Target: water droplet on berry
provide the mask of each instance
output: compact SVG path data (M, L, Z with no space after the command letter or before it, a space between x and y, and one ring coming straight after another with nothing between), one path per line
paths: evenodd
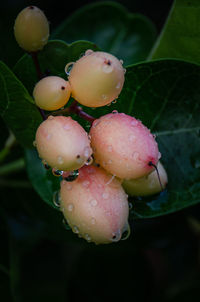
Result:
M77 234L79 233L79 228L78 227L74 225L72 228L72 231Z
M65 72L67 75L68 76L69 76L74 64L74 62L72 62L68 63L65 67Z
M35 139L33 142L33 146L36 147L37 147L37 143Z
M124 75L126 73L126 69L124 67L123 72L124 70Z
M112 113L113 114L117 114L119 112L117 110L113 110Z
M153 136L154 140L156 137L156 135L154 133Z
M67 190L71 190L72 188L72 184L64 180L63 181L63 182Z
M117 99L115 99L110 103L114 104L117 103Z
M84 237L88 242L91 242L91 236L90 238L89 234L85 234Z
M53 120L54 118L54 116L50 115L50 117L49 115L47 119L49 120Z
M65 227L66 230L71 230L71 229L66 219L64 217L62 221L64 227Z
M121 236L121 232L122 231L118 230L117 231L112 233L112 237L111 241L114 242L116 242L120 240Z
M135 142L136 138L135 135L132 134L128 136L130 137L128 138L130 142Z
M120 58L120 63L123 64L123 60L121 59Z
M66 124L62 127L66 130L70 130L71 128L72 127L68 124Z
M44 166L44 168L48 170L49 168L50 170L50 167L46 161L46 159L45 161L43 158L42 163Z
M132 156L135 161L139 161L139 153L137 152L133 152Z
M61 199L60 195L60 191L55 191L53 194L53 204L58 208L60 208Z
M90 184L90 182L86 180L84 182L83 180L82 186L88 188Z
M90 155L92 150L91 149L90 147L85 147L84 150L84 154L85 158L89 158Z
M63 156L58 156L57 159L58 164L63 164L64 162L63 158L61 157Z
M63 171L53 168L52 170L52 174L57 177L62 176L63 175Z
M52 138L52 134L48 133L46 137L47 140L50 140Z
M160 159L162 155L161 154L159 151L158 156L158 161Z
M87 166L92 164L93 160L93 159L92 155L91 157L89 157L85 163L86 166L87 164Z
M98 203L97 200L94 199L90 201L90 205L94 207L97 206Z
M72 212L74 208L74 205L72 204L68 204L67 209L69 212Z
M104 199L108 199L109 195L109 193L105 192L102 194L102 198Z
M92 54L94 51L90 49L89 49L85 51L85 55L87 56Z
M113 70L113 66L111 61L109 60L107 61L105 61L102 67L102 71L105 73L111 73Z
M66 181L70 182L74 181L78 178L79 174L79 171L77 170L73 170L75 171L70 171L68 176L64 178Z
M129 237L131 232L130 227L128 222L123 229L122 232L121 240L125 240L129 238L127 237Z
M134 127L138 125L138 121L136 120L132 120L130 124L130 125Z
M131 202L128 203L129 209L130 210L132 210L133 206Z
M103 100L105 100L109 97L108 96L104 94L101 96ZM111 103L110 104L111 106Z

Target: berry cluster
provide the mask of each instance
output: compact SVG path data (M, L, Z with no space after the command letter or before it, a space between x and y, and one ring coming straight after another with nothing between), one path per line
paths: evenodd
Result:
M125 70L122 62L112 55L104 52L87 50L83 56L75 62L67 64L65 68L69 81L56 76L48 76L41 79L35 86L33 94L36 105L42 110L48 111L44 116L48 113L48 118L41 123L36 132L35 145L40 157L47 168L52 168L53 174L62 177L60 192L60 209L73 232L84 238L97 244L115 242L127 237L130 232L128 221L129 210L128 195L135 196L151 195L157 193L163 189L167 182L167 175L159 160L161 156L154 136L140 121L131 116L115 111L95 119L83 111L79 104L89 107L99 107L107 105L117 99L123 87ZM30 7L21 12L16 20L15 27L16 39L22 47L29 51L35 51L34 45L39 45L37 41L27 40L25 33L20 31L24 15L27 11L33 27L35 15L43 19L43 13L38 14L38 8ZM80 124L69 116L63 116L63 113L77 113L92 123L88 134ZM69 100L71 95L74 100L71 105L62 110ZM36 29L39 41L44 41ZM41 43L36 50L41 49ZM34 14L30 17L32 10ZM49 113L55 110L59 111Z

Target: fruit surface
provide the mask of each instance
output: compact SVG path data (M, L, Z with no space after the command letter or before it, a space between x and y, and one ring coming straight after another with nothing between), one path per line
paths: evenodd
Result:
M36 135L36 147L41 158L46 161L47 164L56 169L66 171L70 171L78 169L83 166L88 159L92 155L92 150L90 147L90 142L87 134L85 130L75 121L71 117L57 116L56 117L50 116L48 119L41 123L37 130Z
M120 240L123 232L129 230L128 219L128 214L129 210L127 197L121 185L121 182L101 168L94 166L85 166L79 170L79 177L73 182L62 181L60 193L61 201L61 209L63 212L64 216L74 233L75 233L89 241L95 242L96 244L111 243Z
M123 179L129 179L142 177L150 173L153 169L153 167L148 165L150 162L156 165L159 157L159 153L157 144L153 136L147 128L138 120L130 116L123 113L112 113L103 116L93 122L90 132L91 140L91 145L93 149L95 161L112 174Z
M162 186L162 188L161 188L160 184L156 170L155 170L148 175L141 178L137 179L124 180L122 184L123 187L126 192L129 196L146 196L155 194L161 192L161 190L165 188L167 184L168 180L167 174L163 166L159 160L157 167L161 182Z
M68 78L72 88L72 94L75 99L81 104L90 107L100 107L106 105L110 103L117 98L121 91L124 83L124 69L120 61L114 56L110 54L103 52L92 52L87 53L77 61L74 64L70 72L69 78Z
M14 31L15 37L19 45L25 50L29 52L32 52L40 50L44 47L48 41L49 33L49 24L47 19L43 12L38 8L35 6L29 6L22 10L18 15L15 21L14 27Z
M69 82L57 76L48 76L39 81L35 86L34 90L33 91L33 95L36 104L39 108L50 111L52 110L56 110L64 106L68 101L70 96L71 90L71 88Z

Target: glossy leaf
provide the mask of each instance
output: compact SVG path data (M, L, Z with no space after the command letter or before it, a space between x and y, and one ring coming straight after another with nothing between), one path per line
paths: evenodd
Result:
M149 19L139 14L132 14L125 9L122 5L112 2L99 2L87 5L79 9L61 24L52 35L52 39L62 39L69 43L78 40L87 40L97 44L102 50L112 53L124 61L125 65L134 63L140 61L145 60L149 53L152 47L156 37L155 27Z
M161 34L156 43L151 55L151 59L166 58L173 58L182 59L196 63L200 63L200 54L199 50L200 40L200 2L196 0L175 0L170 14Z
M36 107L32 103L32 99L23 85L16 77L8 67L2 62L0 62L0 100L1 98L0 107L0 113L7 125L14 134L16 138L22 145L27 147L31 147L34 139L35 132L41 120L40 114Z

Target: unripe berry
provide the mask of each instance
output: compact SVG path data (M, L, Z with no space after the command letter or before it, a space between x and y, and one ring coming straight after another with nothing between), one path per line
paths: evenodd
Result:
M124 179L129 179L142 177L150 173L153 169L153 167L149 165L150 162L155 165L157 164L159 157L159 153L157 144L153 136L147 128L138 120L130 116L123 113L112 113L101 117L93 122L90 132L91 140L91 144L96 162L109 172L118 177Z
M68 102L71 92L71 88L69 82L64 80L63 78L56 76L48 76L39 81L35 86L34 90L33 91L33 95L36 104L39 108L50 111L52 110L56 110L62 107Z
M129 230L128 219L128 214L129 210L127 197L121 185L121 182L101 168L93 166L85 166L79 170L79 176L75 181L71 182L62 181L61 185L60 196L61 201L60 206L65 218L72 229L75 233L89 241L95 242L97 244L112 243L120 240L123 232Z
M41 123L37 130L36 135L36 145L39 155L47 164L56 169L65 171L69 171L76 170L83 166L88 159L92 155L92 150L90 147L90 142L87 134L85 130L75 121L71 117L57 116L56 117L50 116L48 119Z
M124 83L124 69L121 62L114 56L105 52L95 52L89 51L74 64L70 72L69 79L72 89L72 94L75 99L81 104L90 107L100 107L106 105L110 103L117 98L121 91Z
M15 37L19 45L25 50L29 52L34 52L40 50L44 47L48 41L49 33L49 24L47 19L43 12L38 8L34 6L29 6L22 10L18 15L15 21L14 30Z
M159 161L157 167L162 186L163 187L161 187L158 176L156 170L155 170L148 175L141 178L136 179L124 180L122 184L123 187L126 192L129 196L146 196L155 194L161 192L161 190L165 188L167 184L168 180L167 174L163 166Z

